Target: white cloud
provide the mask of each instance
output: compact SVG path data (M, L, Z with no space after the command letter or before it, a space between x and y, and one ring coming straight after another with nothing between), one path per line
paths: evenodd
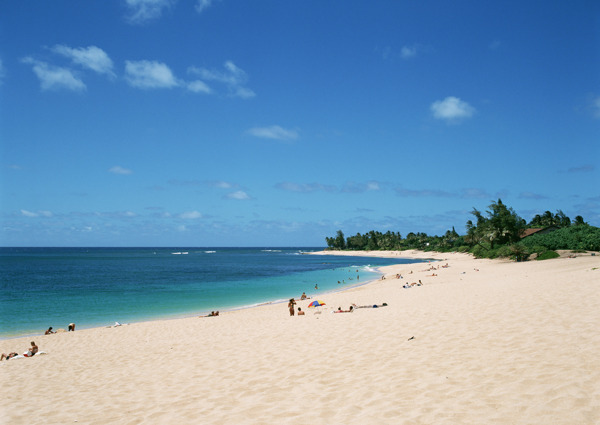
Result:
M122 175L128 175L133 173L133 171L129 169L124 168L120 166L113 166L108 170L110 173Z
M249 195L245 192L240 190L228 194L227 193L226 198L230 199L243 200L247 200L251 199Z
M417 51L416 47L403 46L401 50L401 57L404 59L408 59L412 57L416 56Z
M256 96L255 92L252 90L247 88L241 87L234 87L230 92L230 94L234 97L239 97L244 99L248 99Z
M232 97L250 98L257 95L250 89L244 86L248 79L246 72L239 68L231 61L226 61L223 65L225 69L224 71L214 70L209 70L205 68L189 67L188 72L199 76L201 80L208 81L215 81L224 84Z
M430 108L435 118L447 121L448 122L456 122L460 120L472 117L476 110L472 106L456 97L450 96L443 100L433 102Z
M188 212L185 212L179 215L180 218L185 219L197 219L202 217L202 215L200 212L196 211L192 211Z
M180 84L166 64L154 61L141 60L143 61L126 61L126 78L130 85L134 87L145 89L166 88L178 87Z
M33 71L40 81L42 90L53 90L66 89L74 91L84 91L87 87L81 80L75 76L71 70L65 68L53 66L41 61L36 60L30 57L24 57L21 62L28 64L31 64Z
M200 80L196 80L189 83L187 85L188 90L189 90L195 93L203 93L210 94L212 91L210 87L207 84Z
M159 18L162 14L163 9L170 7L173 3L173 0L126 0L126 4L130 11L130 15L128 18L131 23L140 24L153 19Z
M86 48L73 48L63 45L55 45L52 49L54 52L62 55L72 60L72 62L86 68L101 74L106 74L114 77L115 75L113 71L113 63L109 56L101 49L95 46L90 46Z
M197 0L196 6L195 7L197 12L200 13L212 5L213 0Z
M277 125L266 127L258 127L252 128L247 131L250 135L257 137L285 141L296 140L298 137L298 132L294 130L288 130L281 127Z

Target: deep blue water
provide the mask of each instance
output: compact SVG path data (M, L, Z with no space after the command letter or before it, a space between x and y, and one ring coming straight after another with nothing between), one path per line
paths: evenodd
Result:
M409 260L337 256L301 255L302 251L320 250L317 248L91 248L0 248L0 337L40 333L49 327L66 328L69 322L75 322L79 328L105 326L118 321L122 323L207 313L213 310L221 310L298 297L305 291L309 296L378 278L374 267L409 262Z

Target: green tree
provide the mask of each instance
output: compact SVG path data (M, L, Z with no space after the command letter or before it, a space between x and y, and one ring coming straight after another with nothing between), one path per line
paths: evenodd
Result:
M478 219L475 225L470 219L467 223L467 236L465 239L473 245L480 244L484 241L489 243L492 250L496 244L501 245L518 241L523 230L526 224L525 220L518 216L514 210L502 203L501 199L490 204L486 212L487 216L484 216L481 212L474 208L472 214Z

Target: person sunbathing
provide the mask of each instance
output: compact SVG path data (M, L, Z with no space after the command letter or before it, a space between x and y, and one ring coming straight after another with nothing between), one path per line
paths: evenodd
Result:
M14 352L8 354L2 353L0 357L0 361L4 360L4 359L8 360L18 355L18 353Z
M35 355L39 350L38 346L36 345L34 341L31 341L31 346L26 353L22 355L26 357L31 357ZM19 355L15 352L12 352L8 354L9 355L2 353L0 356L0 361L5 359L8 360Z
M298 307L298 316L303 315L305 315L305 312L300 309L302 308Z
M350 305L349 310L342 310L341 307L338 307L338 310L333 313L340 313L353 312L353 306L351 306Z
M47 331L45 331L45 335L47 335L55 333L52 329L54 328L50 327L49 327Z
M352 307L353 305L354 309L359 308L375 308L387 306L387 303L384 302L384 303L380 305L374 304L376 305L369 305L357 306L356 304L352 304Z

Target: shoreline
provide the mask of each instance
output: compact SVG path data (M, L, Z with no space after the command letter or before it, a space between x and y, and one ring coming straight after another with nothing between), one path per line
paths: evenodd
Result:
M0 362L0 379L22 388L34 381L43 391L7 391L0 404L9 423L28 423L34 413L45 423L167 423L182 421L215 424L291 423L301 421L309 407L313 423L393 423L430 424L434 423L591 424L600 422L600 359L600 336L596 330L600 317L600 257L588 255L520 263L495 260L478 260L467 254L414 253L432 259L431 263L409 263L378 267L385 278L317 296L327 304L319 309L306 308L310 300L296 302L307 315L290 317L285 303L265 304L223 313L218 317L158 320L111 328L95 328L34 338L41 350L49 354ZM0 352L25 350L30 338L0 339ZM339 307L347 309L349 305L385 304L384 308L361 308L352 313L330 314ZM425 285L404 290L402 284L421 279Z
M194 312L171 313L165 315L151 316L137 320L132 320L125 324L120 320L107 321L103 324L81 325L77 324L77 330L82 331L106 328L113 328L115 323L120 322L123 326L133 324L160 321L166 321L186 319L200 317L207 315L210 311L198 311ZM272 305L285 303L289 302L287 298L279 298L270 300L258 301L254 303L227 307L216 307L213 311L220 311L221 314L236 311L250 309L267 305ZM342 287L337 287L321 291L312 297L313 299L330 293L343 292L343 291L364 285L376 280L376 278L359 283L347 283ZM0 341L11 340L23 338L35 338L43 335L44 330L28 333L21 333L13 335L0 335ZM326 251L305 251L301 255L338 255L334 253L331 254ZM344 256L365 257L362 255L354 255L350 254L340 254ZM410 258L401 257L398 259L409 260ZM381 274L377 267L374 272ZM382 259L387 257L380 256Z

